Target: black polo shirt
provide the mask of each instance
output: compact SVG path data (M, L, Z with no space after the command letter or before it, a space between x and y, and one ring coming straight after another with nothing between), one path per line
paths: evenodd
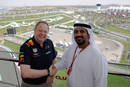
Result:
M51 40L47 39L45 40L43 44L43 48L41 48L40 44L39 44L35 41L34 37L28 40L21 46L20 51L20 52L24 52L20 54L19 57L19 65L22 64L31 65L29 66L33 69L41 70L42 69L47 69L51 66L49 65L52 65L53 59L56 57L57 53L54 48L54 46ZM24 82L31 84L40 84L45 82L47 78L47 76L43 76L43 77L31 79L29 78L25 78L27 79L22 78Z

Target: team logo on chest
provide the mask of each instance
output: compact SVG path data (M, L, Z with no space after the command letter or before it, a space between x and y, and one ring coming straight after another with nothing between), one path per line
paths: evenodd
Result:
M37 48L33 48L32 51L33 49L33 57L36 58L40 56L40 55Z
M33 52L36 53L38 52L38 49L37 48L33 48Z

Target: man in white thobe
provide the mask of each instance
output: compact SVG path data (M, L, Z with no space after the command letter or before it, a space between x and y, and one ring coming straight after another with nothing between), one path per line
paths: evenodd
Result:
M101 52L96 45L94 41L93 33L90 25L86 23L75 23L74 25L74 29L72 37L73 37L73 43L64 53L62 57L62 61L56 64L55 65L57 70L59 70L67 68L68 72L66 73L68 74L67 79L68 83L68 87L107 87L107 79L108 71L106 58L104 56Z

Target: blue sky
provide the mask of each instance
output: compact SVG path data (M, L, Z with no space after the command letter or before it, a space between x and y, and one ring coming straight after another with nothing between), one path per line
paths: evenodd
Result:
M0 6L30 6L45 5L96 5L98 3L105 4L103 5L109 4L113 4L126 5L124 4L129 5L130 5L130 0L0 0Z

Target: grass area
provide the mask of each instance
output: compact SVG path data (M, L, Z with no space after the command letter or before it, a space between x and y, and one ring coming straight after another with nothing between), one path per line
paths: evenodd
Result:
M58 15L64 18L63 19L58 21L49 23L51 25L60 24L70 20L72 20L72 18L64 15Z
M118 26L106 26L108 27L103 27L104 29L114 32L127 35L130 35L130 30L117 27Z
M3 34L6 33L6 29L4 28L2 29L0 29L0 36L1 36L5 35Z
M67 26L73 26L74 24L74 22L69 23L65 24Z
M130 81L129 83L130 79L130 78L120 76L112 75L108 75L108 86L106 87L129 87L130 85ZM56 74L57 77L54 79L54 84L53 82L54 87L67 87L67 81L65 80L59 80L62 79L64 76L64 79L67 75L66 74L66 70L60 70L62 71L58 71ZM57 78L57 79L56 80L56 78Z
M67 29L69 28L59 27L61 26L56 26L56 28L63 29Z
M44 15L41 17L37 17L37 15L33 16L35 15L31 16L28 16L25 18L29 20L24 20L23 21L24 16L19 16L14 19L11 19L11 17L7 17L6 20L10 21L9 20L13 21L12 20L18 23L22 23L24 21L26 24L26 22L30 22L34 21L37 22L44 19L47 21L46 19L52 18L52 19L61 16L59 17L63 17L63 19L58 21L52 22L48 22L50 26L51 25L60 24L67 21L72 20L72 18L67 16L63 14L60 14L56 15ZM34 26L35 25L30 25L32 26L26 26L16 27L16 33L18 34L26 32L33 30ZM6 32L7 34L6 30L7 28L11 28L9 25L8 27L1 29L0 30L0 36L3 36ZM6 25L10 23L11 22L8 22L6 23L3 24ZM0 23L1 25L4 23Z
M64 49L59 47L55 47L55 49L60 51L64 51Z
M6 21L4 20L12 21L12 20L16 21L20 20L27 19L31 20L32 18L35 19L40 19L44 17L42 16L47 16L45 17L50 16L52 16L52 14L42 14L40 15L25 15L27 16L23 15L25 16L19 16L9 17L5 17L0 21Z
M67 87L67 81L63 79L65 79L67 75L66 72L67 74L67 70L61 70L57 72L56 75L55 79L54 80L54 84L53 82L54 87Z
M130 43L128 42L123 41L119 40L117 41L121 42L124 46L124 50L122 56L121 63L129 63L130 64L127 60L126 62L127 54L127 53L130 48Z
M14 52L19 52L20 47L21 46L8 41L5 41L4 44L6 46L12 50ZM18 57L18 54L16 54L16 57Z
M130 78L120 76L110 75L108 77L108 87L129 87L130 85Z
M33 30L33 26L32 25L30 26L22 26L18 28L16 28L17 35L18 34L19 34L31 31Z

